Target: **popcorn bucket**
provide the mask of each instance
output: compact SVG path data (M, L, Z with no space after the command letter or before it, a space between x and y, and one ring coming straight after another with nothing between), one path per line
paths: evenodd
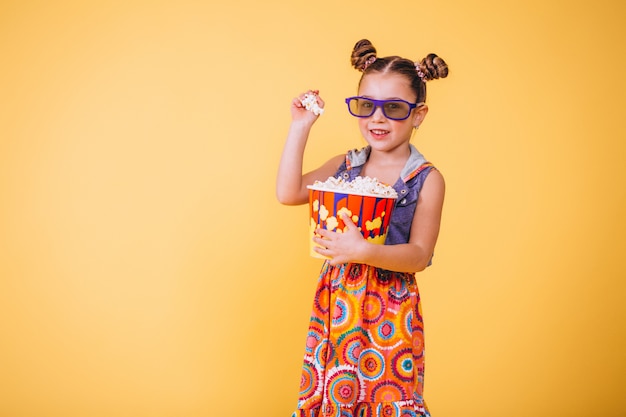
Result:
M365 239L372 243L379 244L384 244L386 238L391 215L395 206L396 198L350 193L319 189L309 185L310 256L325 259L328 258L312 250L317 244L312 239L316 230L321 228L341 233L348 230L341 217L344 212L349 216L361 232Z

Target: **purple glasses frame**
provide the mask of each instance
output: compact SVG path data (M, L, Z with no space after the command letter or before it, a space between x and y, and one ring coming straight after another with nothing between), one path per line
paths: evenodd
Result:
M371 117L375 112L377 107L380 107L385 117L392 120L405 120L409 117L412 110L418 107L418 103L412 103L400 99L380 100L359 96L353 96L345 99L349 111L352 116L360 118L364 118ZM409 106L409 110L405 117L400 118L396 117L391 117L386 113L385 108L386 103L403 103ZM361 115L353 113L350 104L353 100L357 100L359 99L366 100L374 104L371 113L367 115ZM419 103L420 105L424 103Z

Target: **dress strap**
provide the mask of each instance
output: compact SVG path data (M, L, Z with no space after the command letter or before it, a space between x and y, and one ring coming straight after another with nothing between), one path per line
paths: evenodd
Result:
M425 162L422 164L417 168L406 175L402 180L406 183L415 177L421 172L428 168L434 168L433 164L429 162Z

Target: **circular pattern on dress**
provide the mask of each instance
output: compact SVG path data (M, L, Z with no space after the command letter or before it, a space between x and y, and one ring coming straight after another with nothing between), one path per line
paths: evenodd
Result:
M400 416L401 417L418 417L418 415L415 411L407 409L403 410Z
M388 380L383 380L375 385L372 389L370 395L370 402L389 402L400 401L405 400L408 396L403 386L398 383L394 381Z
M398 323L388 320L379 322L378 326L370 328L368 334L371 339L371 345L380 350L386 350L393 349L401 345L411 345L411 338L404 338L404 332L397 332L395 328L399 325L401 328L403 320L401 318Z
M305 348L305 352L307 355L311 355L318 345L322 338L322 336L317 328L310 328L307 336Z
M399 350L392 358L390 366L395 377L402 381L407 382L413 381L414 377L414 371L413 356L412 349L408 348L404 348Z
M330 358L329 357L333 354L332 345L328 344L328 340L325 340L320 343L317 346L314 353L315 360L321 367L325 367L327 362ZM327 352L330 348L331 352Z
M353 414L348 410L341 410L340 415L342 417L353 417Z
M339 284L339 288L340 288L347 293L353 295L358 295L365 291L367 282L367 275L361 273L362 269L362 264L352 264L349 269L348 273L345 274L345 278Z
M333 305L330 311L331 319L331 326L333 334L341 334L355 327L355 324L358 319L359 314L356 314L355 304L357 300L353 297L337 297L334 301Z
M369 403L362 403L357 406L356 414L354 414L358 417L374 417L374 411Z
M327 402L325 402L323 406L321 407L323 414L321 415L335 415L335 405Z
M362 273L364 268L363 264L356 263L352 263L348 272L346 275L346 280L351 281L361 281L359 280L364 279L368 276Z
M422 331L418 330L413 332L412 338L412 342L414 359L417 360L422 359L424 354L424 336Z
M312 397L316 392L320 386L321 382L320 378L320 374L318 370L311 361L305 359L304 363L301 377L300 390L300 401L305 401Z
M377 408L377 416L384 417L396 417L400 416L400 412L401 412L400 408L397 404L393 403L387 403L383 404L379 404Z
M410 340L413 329L413 311L411 310L409 311L408 311L404 318L404 322L402 328L402 332L404 336L407 340Z
M366 341L363 335L359 333L351 336L344 340L340 348L342 352L341 356L344 362L356 366L358 363L361 352L366 343Z
M417 296L416 305L414 308L415 316L420 325L423 323L422 309L421 308L420 298L419 293Z
M314 307L318 312L323 313L327 313L329 309L330 299L330 287L328 283L324 283L319 286L316 292L314 299Z
M328 371L326 386L328 400L332 403L346 406L356 404L359 392L359 384L355 370L342 366L334 368Z
M409 299L410 294L407 286L405 281L401 281L400 280L401 284L396 286L390 285L388 293L390 301L396 304L400 304L404 302Z
M364 298L363 303L363 322L369 324L373 324L379 321L383 316L386 310L385 301L379 293L371 291L367 291Z
M342 299L338 298L335 303L333 310L332 325L335 326L340 326L346 323L350 314L349 308L346 302Z
M395 328L394 324L390 321L386 320L378 326L377 333L380 338L385 341L389 340L394 337L395 332Z
M365 380L372 381L379 379L384 372L385 368L384 359L381 353L375 350L370 348L362 351L359 360L359 371Z

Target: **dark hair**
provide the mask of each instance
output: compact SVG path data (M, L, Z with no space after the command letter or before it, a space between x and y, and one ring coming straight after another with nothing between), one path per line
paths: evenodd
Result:
M410 82L411 87L417 97L416 102L425 102L426 96L426 81L441 78L445 78L448 74L448 67L444 60L433 53L429 54L420 61L414 62L408 59L397 56L391 56L380 58L376 56L377 51L369 40L363 39L356 43L353 49L351 57L351 62L354 68L363 72L361 80L368 74L373 72L384 73L395 73L405 76Z

